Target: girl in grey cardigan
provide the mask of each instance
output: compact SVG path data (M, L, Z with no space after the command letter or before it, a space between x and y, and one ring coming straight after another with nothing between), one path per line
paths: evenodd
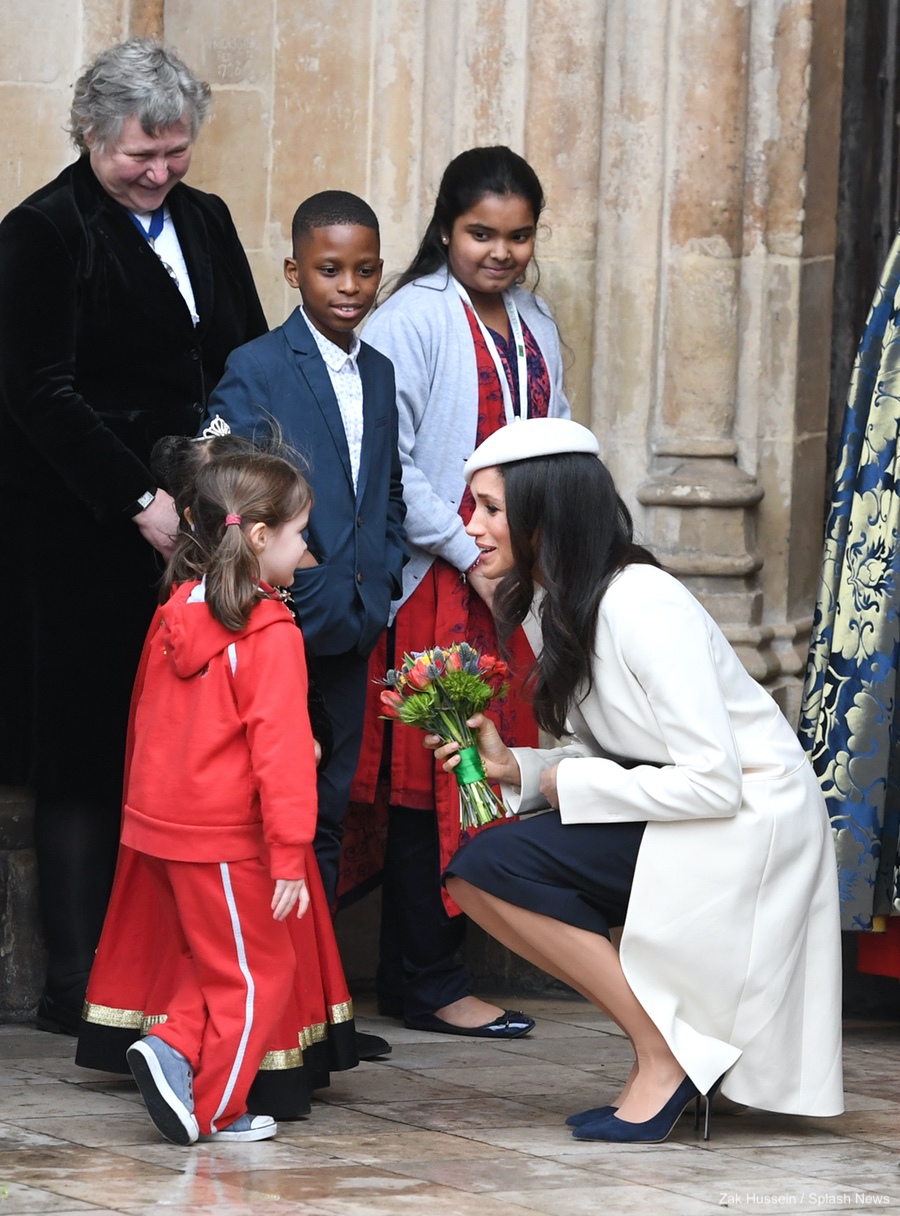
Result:
M431 220L413 263L365 328L366 341L392 359L396 372L400 450L411 559L404 572L403 595L394 606L396 617L384 643L373 656L372 677L378 678L406 652L464 639L483 650L496 651L497 644L490 607L491 585L479 569L480 550L464 530L473 506L463 477L463 463L476 445L497 429L521 417L568 416L558 331L545 303L520 285L532 260L536 229L544 202L540 181L527 162L506 147L474 148L457 156L445 170ZM465 919L441 889L439 874L461 840L455 781L435 769L416 732L394 728L386 750L383 741L384 724L371 716L354 793L362 801L374 802L382 758L390 757L388 834L384 876L381 952L378 976L379 1009L415 1028L483 1037L512 1038L530 1031L533 1020L474 997L468 973L454 958L462 940ZM538 741L533 715L521 694L521 683L534 658L521 632L512 644L513 688L498 715L521 744Z

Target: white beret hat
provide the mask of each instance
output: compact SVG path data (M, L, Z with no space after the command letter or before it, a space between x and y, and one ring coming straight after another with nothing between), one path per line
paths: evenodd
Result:
M479 470L521 460L563 453L588 453L599 457L599 444L595 435L586 427L572 420L556 418L534 418L516 421L501 427L479 445L463 466L466 483L470 483L473 476Z

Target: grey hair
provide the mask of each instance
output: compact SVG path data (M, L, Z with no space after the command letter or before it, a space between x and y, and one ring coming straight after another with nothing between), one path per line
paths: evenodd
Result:
M183 120L189 125L192 141L196 138L212 104L210 86L195 76L172 49L151 38L135 37L101 52L84 70L75 85L68 130L74 144L81 153L87 151L89 138L93 147L105 150L117 141L125 118L135 114L148 137Z

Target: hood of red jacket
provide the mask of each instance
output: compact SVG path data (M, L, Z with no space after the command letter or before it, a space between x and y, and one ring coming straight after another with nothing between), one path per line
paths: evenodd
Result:
M181 584L163 608L160 626L167 655L177 676L188 679L200 672L216 657L237 641L272 625L292 618L290 610L280 601L262 597L254 607L247 625L240 631L230 630L215 619L205 603L205 581Z

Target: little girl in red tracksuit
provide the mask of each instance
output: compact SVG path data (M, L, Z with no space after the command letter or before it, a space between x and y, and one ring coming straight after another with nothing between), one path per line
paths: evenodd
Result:
M172 1142L262 1140L277 1134L272 1117L247 1113L247 1093L292 992L295 953L285 919L293 912L302 917L309 905L304 859L316 825L316 783L314 745L305 706L307 677L302 635L272 586L289 585L307 547L303 535L310 511L310 488L293 465L276 455L258 451L226 457L199 470L189 513L190 531L179 536L165 584L178 586L155 620L133 724L133 743L124 801L122 843L143 855L184 962L164 1020L128 1049L127 1058L155 1126Z

